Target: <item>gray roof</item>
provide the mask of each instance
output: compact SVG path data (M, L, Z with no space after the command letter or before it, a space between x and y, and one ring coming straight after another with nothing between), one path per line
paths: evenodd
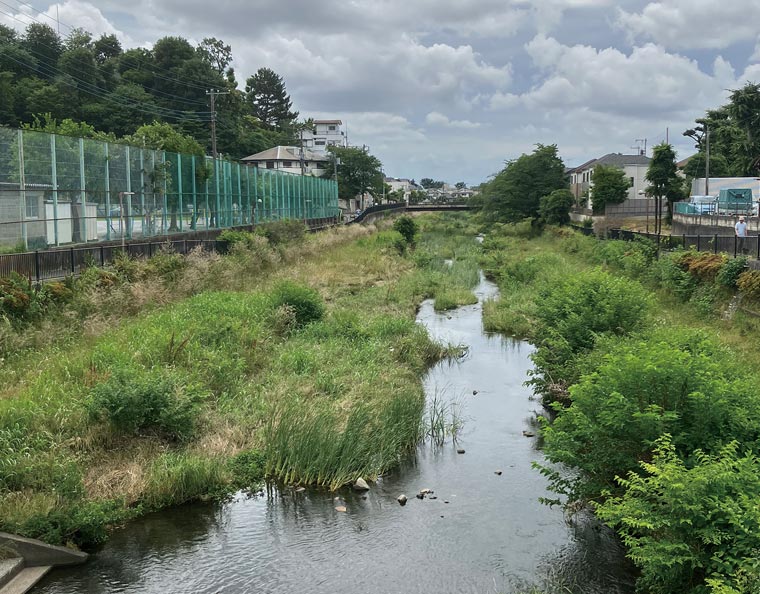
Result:
M301 150L303 150L304 161L314 161L329 162L332 158L324 153L311 150L311 149L292 146L277 146L241 159L242 162L275 161L285 160L288 161L299 161Z
M643 165L648 166L652 158L639 154L633 155L629 155L618 153L610 153L597 159L592 159L581 165L565 173L572 173L584 171L589 169L593 169L596 165L614 166L622 168L628 165Z

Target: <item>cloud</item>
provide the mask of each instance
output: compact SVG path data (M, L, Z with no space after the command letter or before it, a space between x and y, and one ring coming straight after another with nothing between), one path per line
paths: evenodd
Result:
M618 26L627 31L632 40L639 39L655 40L666 47L678 49L696 49L701 48L724 49L738 42L755 40L757 33L757 23L760 19L760 3L755 0L733 0L721 2L714 0L669 0L648 3L640 12L630 12L620 9L617 20Z
M436 112L429 112L426 117L425 120L428 125L442 127L465 129L471 129L478 128L482 125L476 122L472 122L468 120L452 120L443 114Z

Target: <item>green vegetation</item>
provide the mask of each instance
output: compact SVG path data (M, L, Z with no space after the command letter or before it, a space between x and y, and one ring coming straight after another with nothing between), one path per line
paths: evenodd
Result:
M631 185L623 169L615 166L610 166L598 165L594 167L592 178L593 180L593 186L591 190L593 212L596 214L603 214L607 204L618 204L624 202L627 198L629 189Z
M754 274L746 269L746 261L684 250L659 254L650 242L599 241L554 228L535 238L524 225L495 226L484 242L483 267L501 286L503 299L488 304L484 313L486 325L528 337L537 345L533 382L557 418L544 421L543 434L548 463L540 468L560 498L547 502L591 506L622 538L641 573L638 586L643 593L677 592L723 594L754 594L760 579L757 563L760 539L756 498L760 467L757 463L760 429L760 398L756 393L760 349L751 337L759 330L756 318L727 307L735 300L737 284L745 306L756 307Z
M104 541L109 528L147 511L192 500L224 497L238 488L257 489L265 476L291 484L315 484L334 489L361 476L370 479L394 465L426 435L421 375L439 358L459 355L461 348L435 344L412 318L421 299L429 298L466 303L477 280L478 247L468 223L453 216L421 219L417 250L402 256L394 246L402 237L397 231L352 226L271 245L263 235L230 234L228 256L195 252L184 258L167 250L146 261L120 257L110 269L91 268L65 284L66 299L22 316L3 316L4 360L0 366L0 530L86 547Z

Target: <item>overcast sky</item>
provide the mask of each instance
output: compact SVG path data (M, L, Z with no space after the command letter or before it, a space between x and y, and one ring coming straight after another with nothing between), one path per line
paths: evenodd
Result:
M667 127L681 159L692 152L692 143L681 135L705 110L725 103L728 90L760 79L760 0L425 0L137 0L68 0L58 4L60 21L95 33L116 33L126 46L148 45L164 35L181 35L196 43L205 37L219 37L232 46L239 83L263 65L282 75L296 107L303 116L341 118L347 125L351 144L365 144L384 162L386 175L479 183L503 167L504 161L531 151L535 143L556 143L566 164L575 165L610 152L632 153L636 139L648 138L648 146L664 141ZM55 17L57 5L31 0L33 7ZM31 11L16 0L3 0L5 13L16 5L15 14ZM19 23L0 14L0 21L19 27Z

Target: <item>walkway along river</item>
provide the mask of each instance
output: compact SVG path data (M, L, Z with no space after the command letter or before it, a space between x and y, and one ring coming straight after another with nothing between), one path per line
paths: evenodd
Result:
M625 594L633 592L633 578L620 546L605 528L589 517L576 518L571 527L566 523L561 509L540 505L538 498L547 495L545 478L531 467L532 462L544 460L534 437L525 437L539 404L530 400L530 390L522 385L530 365L530 344L481 331L481 301L498 293L494 284L482 279L476 290L480 303L445 314L435 314L431 302L423 303L417 319L439 340L470 345L468 356L460 362L443 362L432 368L425 381L427 396L456 402L465 424L458 443L437 447L427 444L419 447L415 458L379 480L365 496L347 489L333 494L319 490L272 490L265 496L251 498L240 496L225 504L199 504L167 510L138 520L115 533L102 551L83 567L53 571L34 594L115 593L145 594L336 593L500 593L521 592L526 585L563 584L574 586L568 591L589 594ZM413 496L424 488L435 492L421 501ZM410 500L403 508L395 499L403 492ZM336 505L346 505L346 514L335 510Z

